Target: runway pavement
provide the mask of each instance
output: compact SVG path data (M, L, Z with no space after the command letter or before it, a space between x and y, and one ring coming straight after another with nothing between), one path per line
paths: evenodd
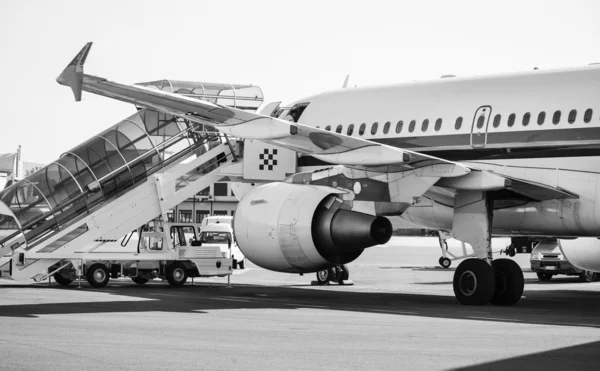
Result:
M600 361L600 282L582 283L572 276L540 283L531 272L525 272L526 288L521 302L516 307L467 307L459 305L454 298L451 286L453 271L436 267L440 249L432 241L394 238L388 246L369 250L350 266L354 286L309 286L315 275L287 275L265 271L252 265L232 277L232 287L226 287L224 279L202 279L176 290L157 280L141 287L126 279L114 280L104 289L92 289L85 282L79 290L75 284L65 288L56 284L17 284L0 280L0 369L13 370L106 369L157 370L171 369L218 370L446 370L450 369L489 370L596 369ZM528 254L515 257L522 267L528 268Z

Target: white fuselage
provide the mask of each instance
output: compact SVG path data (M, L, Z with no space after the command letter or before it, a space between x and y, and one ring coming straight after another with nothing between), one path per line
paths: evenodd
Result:
M392 146L422 152L445 159L464 162L476 168L485 169L576 194L579 199L559 199L496 207L493 224L495 235L510 235L600 236L600 206L596 204L600 190L600 85L600 65L580 68L544 71L540 70L487 77L451 78L378 87L344 89L313 96L288 105L309 103L297 122L345 134L359 137ZM424 227L450 230L453 216L452 205L430 194L433 204L423 207L411 207L403 215L407 220Z

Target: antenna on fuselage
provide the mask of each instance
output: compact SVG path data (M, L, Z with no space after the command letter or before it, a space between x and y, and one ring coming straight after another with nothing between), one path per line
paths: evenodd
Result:
M347 88L349 80L350 75L348 74L346 77L344 82L342 88Z

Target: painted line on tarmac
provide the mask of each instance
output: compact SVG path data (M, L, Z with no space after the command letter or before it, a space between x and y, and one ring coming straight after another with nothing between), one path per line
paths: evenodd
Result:
M236 298L226 297L221 297L217 298L215 297L211 297L210 300L218 300L225 301L244 302L251 302L252 300Z
M373 309L370 311L374 312L388 314L392 314L399 315L397 314L404 315L416 315L417 313L418 312L407 311L403 311L385 310Z
M300 303L284 303L284 305L289 306L302 307L306 307L322 309L330 309L329 307L325 306L316 305L312 305Z
M470 319L481 320L491 320L496 321L515 322L524 322L524 321L516 319L502 318L496 317L476 316L467 316L466 318Z

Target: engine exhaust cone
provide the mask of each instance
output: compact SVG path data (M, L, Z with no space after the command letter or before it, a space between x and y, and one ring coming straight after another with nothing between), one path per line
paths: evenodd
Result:
M338 210L333 217L330 230L332 239L335 245L345 251L352 250L358 250L381 244L387 243L390 239L393 231L391 223L386 217L376 217L371 215L345 210Z

